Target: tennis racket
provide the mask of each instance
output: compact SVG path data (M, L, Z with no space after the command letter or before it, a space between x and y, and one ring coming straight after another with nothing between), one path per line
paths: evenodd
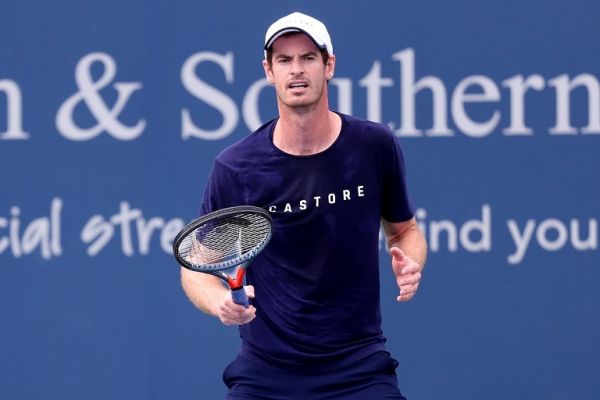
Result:
M243 287L245 272L251 261L263 250L270 240L272 232L272 219L269 213L262 208L251 206L236 206L215 211L205 215L189 223L179 232L174 241L173 248L174 255L180 265L193 271L211 274L220 278L225 281L231 290L233 301L248 308L249 302Z

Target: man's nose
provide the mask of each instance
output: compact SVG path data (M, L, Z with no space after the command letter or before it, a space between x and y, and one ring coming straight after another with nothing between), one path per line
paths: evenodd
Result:
M294 58L291 63L291 73L295 75L302 74L303 74L303 66L301 61L300 58Z

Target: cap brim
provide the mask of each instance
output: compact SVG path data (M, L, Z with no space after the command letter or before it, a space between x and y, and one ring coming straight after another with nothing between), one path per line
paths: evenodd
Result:
M304 30L300 28L294 27L286 27L272 34L268 41L266 41L264 46L264 50L268 50L272 45L276 39L287 33L295 32L302 33L306 34L313 42L319 49L326 49L326 43L319 44L311 34Z

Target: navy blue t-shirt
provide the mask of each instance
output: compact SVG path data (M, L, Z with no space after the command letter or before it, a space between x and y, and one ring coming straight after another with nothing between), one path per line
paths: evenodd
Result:
M383 125L340 114L342 121L341 133L332 145L323 152L307 156L296 156L283 152L273 144L273 132L277 119L269 122L247 137L223 151L215 160L203 200L202 212L206 213L225 207L249 204L270 210L274 222L273 235L268 247L250 264L246 282L255 286L256 298L252 301L257 310L257 317L250 323L240 327L242 342L241 355L260 363L303 366L327 363L347 363L384 349L379 300L378 244L381 217L390 222L408 221L413 214L406 187L404 162L401 147L389 128Z

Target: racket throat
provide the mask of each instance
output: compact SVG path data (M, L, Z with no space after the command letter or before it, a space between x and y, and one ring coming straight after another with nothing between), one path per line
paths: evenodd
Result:
M240 267L237 271L237 272L235 277L231 276L227 276L227 282L231 290L238 290L242 288L243 286L245 273L245 269Z

